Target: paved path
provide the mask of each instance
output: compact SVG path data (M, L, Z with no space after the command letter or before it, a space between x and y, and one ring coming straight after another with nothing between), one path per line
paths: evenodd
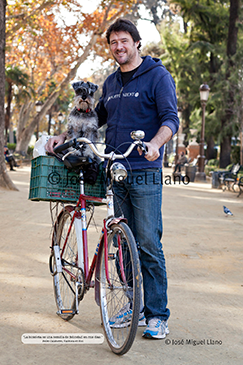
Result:
M238 199L235 194L212 189L210 184L202 184L192 183L187 186L180 184L164 186L163 210L164 220L164 229L163 244L166 257L169 283L169 307L172 315L169 322L170 334L165 341L153 341L142 339L142 328L138 329L136 339L131 350L121 358L111 353L106 341L101 345L28 345L21 343L21 336L26 333L101 333L99 308L94 304L94 293L91 289L80 306L80 314L67 324L55 315L56 310L52 286L52 279L49 273L48 264L50 240L49 203L28 201L28 192L30 168L24 167L10 174L19 189L19 193L0 190L0 227L1 231L0 254L1 265L0 270L1 309L0 326L0 364L19 365L88 364L120 364L159 365L234 364L241 365L243 361L242 351L243 347L243 279L242 275L243 259L242 249L243 241L243 195ZM225 217L223 210L224 204L234 213L234 217ZM103 213L104 208L100 206L97 210L97 226ZM97 233L93 227L92 236L95 245ZM164 170L166 175L171 170Z

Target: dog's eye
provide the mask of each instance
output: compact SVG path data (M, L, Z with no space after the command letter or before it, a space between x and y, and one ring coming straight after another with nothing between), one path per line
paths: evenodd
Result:
M94 92L91 91L90 94L91 98L94 94Z

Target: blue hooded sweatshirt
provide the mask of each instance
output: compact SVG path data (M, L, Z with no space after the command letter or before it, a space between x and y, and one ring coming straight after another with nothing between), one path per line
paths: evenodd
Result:
M122 83L120 68L106 79L103 88L103 94L96 108L99 120L99 127L107 123L106 138L106 154L117 148L116 153L124 153L132 141L130 136L130 132L136 130L143 130L145 134L144 142L149 142L156 134L161 126L168 126L172 131L173 135L177 132L179 125L179 121L177 113L177 102L174 79L162 64L161 60L145 56L140 66L130 80L123 86ZM148 161L144 156L140 156L135 148L128 158L130 164L133 169L158 168L162 167L162 163L164 146L160 147L160 157L155 161ZM121 163L128 166L124 159Z

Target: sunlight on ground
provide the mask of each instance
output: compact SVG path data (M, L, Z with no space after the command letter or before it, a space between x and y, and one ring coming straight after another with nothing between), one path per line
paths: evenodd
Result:
M220 199L221 198L206 197L191 195L190 194L190 198L201 200L207 200L211 201L224 202L238 204L242 204L242 201L240 200L235 200L227 198L228 197L223 198L223 197ZM181 194L183 195L180 196L182 197L189 198L187 197L189 196Z
M236 284L230 283L230 285L224 284L210 280L210 282L199 282L197 283L184 281L176 281L172 279L170 279L170 285L176 286L185 287L187 291L192 291L203 293L201 292L207 293L228 294L234 294L238 293L240 296L239 289L240 284ZM243 297L243 290L241 294Z
M49 277L48 279L42 278L26 275L19 275L11 276L8 274L0 274L0 281L4 283L4 284L24 287L35 288L49 288L50 282Z
M37 262L42 263L47 264L49 259L49 256L43 255L44 254L32 253L27 253L26 252L25 257L27 257L33 260L34 261L39 261Z
M12 178L12 182L15 184L21 185L24 186L28 186L31 184L28 182L24 182L19 180L13 179Z

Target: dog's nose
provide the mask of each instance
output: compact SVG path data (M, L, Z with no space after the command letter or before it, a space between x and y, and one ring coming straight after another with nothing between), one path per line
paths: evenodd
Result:
M82 100L86 100L87 97L86 94L82 94L81 96Z

